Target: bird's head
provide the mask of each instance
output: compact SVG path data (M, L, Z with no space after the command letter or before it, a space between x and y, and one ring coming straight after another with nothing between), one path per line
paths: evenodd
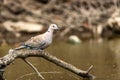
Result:
M55 30L59 29L57 25L55 24L51 24L49 27L50 29Z

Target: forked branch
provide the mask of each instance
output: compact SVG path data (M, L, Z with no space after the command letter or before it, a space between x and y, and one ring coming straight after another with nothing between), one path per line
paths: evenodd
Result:
M94 79L93 78L95 77L89 73L93 66L92 66L86 71L79 69L76 67L62 60L61 60L54 56L43 50L21 50L15 51L17 50L10 49L8 54L1 58L0 59L0 75L1 73L0 78L2 78L2 79L0 79L1 80L3 79L3 80L5 80L3 78L3 75L4 71L3 71L6 67L7 66L11 63L17 58L21 58L36 57L41 57L59 66L72 72L84 78Z

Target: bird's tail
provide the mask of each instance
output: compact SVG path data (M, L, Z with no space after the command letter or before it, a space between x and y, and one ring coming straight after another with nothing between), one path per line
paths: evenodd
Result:
M17 50L18 50L26 48L26 46L22 45L24 46L21 46L14 49Z

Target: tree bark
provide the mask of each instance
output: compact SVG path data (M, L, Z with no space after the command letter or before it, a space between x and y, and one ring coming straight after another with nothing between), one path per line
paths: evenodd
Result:
M89 71L93 68L91 67L86 71L79 69L76 67L62 60L61 60L54 56L43 50L16 50L10 49L8 54L6 55L1 58L0 59L0 75L1 73L0 77L1 79L0 80L4 80L4 75L3 77L4 70L6 67L7 66L11 63L17 58L21 58L36 57L41 57L59 66L72 72L84 78L88 78L92 79L95 77L93 75L89 74Z

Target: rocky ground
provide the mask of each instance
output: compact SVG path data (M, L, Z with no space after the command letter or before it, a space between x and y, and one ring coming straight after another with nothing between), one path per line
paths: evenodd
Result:
M60 30L55 36L55 38L66 38L71 35L76 35L80 38L84 40L85 39L91 39L89 38L95 39L100 37L105 38L111 38L115 36L115 35L119 35L120 31L120 17L119 13L120 1L118 0L23 0L0 0L0 39L0 43L4 42L4 41L8 43L15 43L23 41L27 39L30 37L40 33L43 33L51 23L55 23L60 26ZM38 29L38 31L36 31L36 29L33 31L30 30L31 27L33 27ZM31 26L28 29L29 24L34 26ZM23 28L23 25L25 29L21 28L21 25ZM40 28L38 28L38 25L40 25Z

